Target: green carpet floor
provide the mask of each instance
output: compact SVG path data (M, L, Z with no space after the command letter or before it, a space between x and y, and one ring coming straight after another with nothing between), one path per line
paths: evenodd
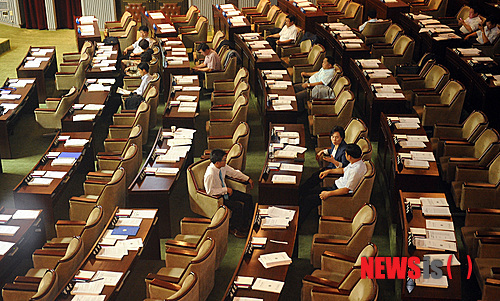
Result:
M0 206L14 207L12 190L32 168L46 150L51 140L41 136L51 130L42 129L36 122L33 114L22 115L11 138L15 159L2 159L4 173L0 175ZM0 38L8 38L11 42L11 50L0 55L0 80L4 81L8 77L16 77L16 68L30 46L56 46L58 62L61 62L62 53L76 51L76 42L73 30L44 31L21 29L0 25ZM317 232L317 214L313 212L299 233L299 257L295 259L289 269L285 286L280 300L300 300L301 279L314 270L309 261L312 235ZM371 201L377 209L378 221L372 241L378 246L380 256L396 256L395 247L396 236L386 209L388 202L387 189L378 170ZM245 172L256 182L259 176L265 160L265 149L262 123L256 107L256 99L252 96L248 118L248 122L251 128L251 135ZM221 300L225 290L242 253L245 240L229 236L228 250L219 270L216 271L216 284L208 300ZM159 260L141 259L135 266L118 296L117 300L142 300L145 296L144 279L147 273L157 271L164 263ZM173 191L170 198L172 229L174 235L179 232L179 220L185 216L196 216L190 211L187 194L186 175L184 170L179 178L179 182ZM196 120L195 158L199 158L206 146L205 122L208 118L208 111L210 104L210 95L206 94L201 101L201 114ZM383 280L378 282L380 287L379 300L398 300L401 284L390 280ZM303 178L305 179L318 168L315 158L313 141L307 139L309 151L307 151ZM55 218L67 218L67 204L54 204ZM30 267L31 259L27 258L11 275L21 275ZM61 95L54 88L54 83L48 82L48 96L52 97ZM258 184L252 191L254 202L258 199ZM106 135L105 123L97 134L102 137ZM374 151L372 161L376 161L378 144L374 143ZM77 187L74 191L67 191L71 195L78 195L81 189ZM144 149L144 154L150 153L151 141ZM158 108L159 115L164 110L164 102ZM158 129L158 126L148 134L151 138ZM305 116L297 121L305 124Z

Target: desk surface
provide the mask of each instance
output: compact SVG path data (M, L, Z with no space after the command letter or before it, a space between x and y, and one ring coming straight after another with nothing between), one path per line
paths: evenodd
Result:
M161 29L158 25L167 24L173 25L169 16L164 13L163 11L159 10L155 10L153 11L146 11L141 14L141 18L143 25L147 25L149 29L152 33L152 37L177 37L177 30L171 31L166 31ZM153 18L150 13L157 14L161 14L164 16L161 18L157 17Z
M194 122L195 117L199 115L199 109L200 91L174 91L173 86L172 85L170 91L163 116L163 126L167 128L173 125L180 126L187 126L194 127L195 120ZM179 105L171 106L171 102L176 100L180 96L196 96L196 101L195 99L197 110L194 112L179 112ZM198 78L190 84L182 84L182 86L199 86L199 80ZM171 74L170 79L170 83L172 83L174 75Z
M231 40L229 41L234 41L234 35L238 33L246 33L251 32L251 25L247 18L243 18L244 25L239 26L235 26L229 23L229 19L233 16L225 16L222 9L217 7L216 5L212 5L212 11L214 31L221 30L225 34L225 38ZM245 16L240 11L238 16ZM234 9L239 10L238 8L233 5Z
M36 47L30 46L30 47L26 55L23 59L19 66L17 68L18 72L21 71L43 71L47 70L47 69L51 63L51 60L56 57L56 48L53 46ZM28 58L49 58L49 60L46 60L41 62L39 67L33 68L29 68L31 67L26 68L25 65L26 61L28 61ZM53 51L45 53L44 55L38 55L34 56L33 53L38 49L53 49Z
M102 72L101 67L97 67L93 66L99 61L96 57L99 52L100 52L99 47L97 45L97 49L94 55L93 62L91 65L91 69L86 70L86 78L110 78L117 77L118 75L116 70L103 71ZM117 67L116 63L117 58L118 60L118 55L119 45L117 44L112 46L112 51L116 51L116 53L110 54L112 55L108 57L104 60L114 60L115 62L111 63L109 63L109 67Z
M281 266L268 269L264 268L262 264L258 261L260 255L278 252L286 252L291 259L297 232L299 210L298 206L282 206L282 208L294 210L296 211L293 219L290 223L287 229L281 230L276 230L264 229L254 230L253 222L248 236L244 250L251 243L252 237L267 237L267 243L264 249L254 249L250 259L245 258L243 253L237 267L224 296L227 296L231 288L231 286L238 276L249 276L257 278L262 278L280 281L285 281L286 276L289 266ZM257 291L249 289L237 289L235 296L259 298L266 300L279 300L280 294ZM258 210L268 208L269 206L256 204L253 221ZM288 244L271 243L270 240L284 241Z
M75 35L77 41L78 49L80 51L83 45L86 40L100 42L101 40L101 36L97 19L93 19L95 20L90 24L77 24L77 20L82 17L81 16L75 17L74 21ZM93 33L82 32L81 27L86 28L86 26L92 26L93 28Z
M297 19L296 23L300 27L310 32L315 32L315 23L327 22L327 14L322 10L318 8L314 5L310 5L310 7L314 7L318 9L315 11L303 11L301 8L294 5L294 1L278 0L277 4L283 12L294 15Z
M62 119L62 129L65 131L80 132L93 132L93 127L102 114L102 110L70 110ZM110 95L110 91L88 91L86 87L84 87L83 90L77 98L74 103L77 104L87 104L106 105L107 102ZM84 121L74 121L74 116L81 114L95 114L94 120Z

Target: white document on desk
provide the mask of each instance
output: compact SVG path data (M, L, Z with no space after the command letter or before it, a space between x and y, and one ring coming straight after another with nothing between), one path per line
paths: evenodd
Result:
M104 285L109 286L116 286L123 274L122 272L104 271L102 271L98 270L95 274L93 278L98 279L103 278L104 284Z
M99 295L102 291L104 287L104 280L96 280L98 281L88 282L77 282L71 292L72 295Z
M269 292L276 293L280 293L284 285L284 282L280 281L271 280L262 278L257 278L254 283L252 287L253 290L256 290Z
M282 163L281 166L280 170L283 171L303 172L303 165L296 164L292 164Z
M272 178L272 183L277 184L296 184L296 176L286 175L282 175L274 174Z
M6 253L16 244L12 242L0 241L0 256L2 256L6 254Z
M14 226L0 225L0 235L12 236L15 235L15 234L20 227L18 226Z
M426 229L446 230L447 231L454 231L454 226L453 222L449 221L440 220L434 219L426 219Z
M39 216L40 212L39 210L18 210L13 214L12 219L35 219Z

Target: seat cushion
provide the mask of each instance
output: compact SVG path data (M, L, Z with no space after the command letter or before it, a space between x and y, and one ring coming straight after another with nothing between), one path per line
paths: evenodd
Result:
M176 278L180 278L185 269L184 268L170 267L164 267L160 269L157 274L161 275L168 276Z
M177 241L181 241L191 243L195 243L195 244L199 241L200 237L199 235L184 235L180 234L175 237L176 242Z
M72 239L72 237L61 237L59 238L57 237L50 240L51 243L70 243Z
M339 282L343 279L345 275L341 273L338 273L334 271L326 271L319 269L318 269L314 271L313 272L311 275L316 277L323 278L333 281L338 283Z
M32 277L43 278L43 277L48 269L39 269L31 268L33 269L29 269L25 276L30 277Z

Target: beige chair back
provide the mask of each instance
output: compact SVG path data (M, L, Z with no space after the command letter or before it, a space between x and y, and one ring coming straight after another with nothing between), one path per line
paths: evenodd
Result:
M267 10L269 10L270 5L270 1L268 0L260 0L257 6L256 5L256 10L259 14L263 14L267 12Z
M482 132L483 133L479 136L474 145L474 149L473 158L479 158L479 166L486 166L497 154L500 151L499 146L500 138L497 131L495 129L489 128Z
M229 220L230 216L230 212L228 208L224 206L220 206L217 210L211 219L211 223L207 228L204 235L203 242L206 237L210 237L214 239L216 246L216 270L219 267L227 251L228 241Z
M125 153L119 165L118 166L124 168L126 175L126 183L127 187L132 183L138 172L140 168L142 161L142 154L139 154L137 145L131 144Z
M479 111L473 111L467 118L464 122L462 128L462 138L466 138L470 142L474 142L479 136L487 127L489 125L487 116L483 112Z
M343 91L350 90L351 84L349 78L345 76L340 76L337 81L336 79L334 86L333 84L333 91L335 96L340 95Z
M103 230L106 225L107 220L103 218L104 214L103 210L101 206L97 206L92 209L87 219L86 224L82 232L81 237L84 247L84 253L88 254Z
M390 45L394 44L394 43L401 34L403 34L403 29L398 25L394 23L390 25L384 35L385 39L385 43L392 44Z
M243 81L248 82L248 79L249 75L248 71L245 67L241 67L236 74L235 78L233 82L234 86L236 87L240 81Z
M365 137L365 139L368 135L368 129L365 124L361 119L356 118L352 118L344 129L346 135L344 140L349 144L350 143L356 143L361 137Z
M195 273L191 272L185 277L180 281L181 288L177 291L170 289L172 287L169 285L163 285L169 283L162 280L154 279L148 286L149 298L144 300L157 300L196 301L200 300L199 297L199 280Z
M120 49L123 50L134 43L136 41L137 33L136 29L137 25L136 21L131 21L128 25L125 30L125 37L120 37L118 38L120 46Z
M500 182L500 153L496 155L496 156L490 163L488 166L488 183L493 184L498 186Z
M135 119L132 125L133 126L137 125L138 123L143 129L147 129L149 128L150 106L147 102L142 102L137 109ZM148 135L143 133L142 138L142 145L144 145L147 143Z
M346 126L352 116L352 112L354 108L354 94L349 90L345 90L339 94L335 102L335 112L338 116L337 121L337 125Z
M145 95L145 102L149 104L150 106L150 110L149 108L150 113L149 120L149 129L153 129L156 125L157 121L157 109L159 101L159 95L158 90L155 86L151 86L147 91Z
M278 15L280 11L279 7L273 4L267 13L266 17L266 21L268 21L273 24Z
M193 272L197 275L199 275L200 283L200 300L205 300L213 289L215 282L216 251L216 244L212 238L207 238L203 243L199 249L197 255L191 261L189 265L186 270L187 274Z
M364 248L359 254L353 266L350 270L344 277L339 285L339 289L350 291L356 284L361 278L361 258L366 257L364 258L376 257L378 254L378 248L374 244L370 243L364 247Z
M379 20L376 22L368 22L364 28L361 32L361 33L364 37L369 36L383 36L386 31L392 23L391 20Z
M69 92L62 97L56 109L55 115L54 118L61 120L67 113L69 110L73 105L75 101L78 96L78 90L77 88L73 86L69 91Z
M403 56L402 60L406 62L407 61L411 61L411 59L413 55L413 51L415 42L414 43L413 39L408 36L404 35L403 35L398 38L394 45L394 54L402 55Z
M121 206L122 208L125 204L126 195L127 191L126 178L126 171L120 167L115 170L111 179L105 186L101 192L98 198L97 205L102 207L104 212L103 219L108 221L113 213L116 206Z
M362 159L363 161L367 161L371 159L372 153L372 146L370 140L364 137L360 137L356 143L361 149L362 151Z
M450 106L446 118L447 122L454 123L458 123L461 113L463 105L465 98L466 91L464 86L460 82L453 80L447 82L443 89L440 92L440 103Z
M208 158L207 160L203 160L195 163L188 167L188 189L190 197L197 198L191 194L192 191L196 193L198 191L205 192L204 183L204 175L208 166L209 166L211 162Z
M343 19L340 19L341 22L351 27L352 28L357 28L362 24L363 12L363 5L361 5L353 1L351 1L348 5L346 9L345 14Z
M246 166L246 160L248 149L248 144L250 133L250 129L249 125L245 122L241 122L237 127L233 134L232 139L233 143L238 143L242 145L244 153L243 158L242 167L241 171L245 171L244 170Z
M242 170L243 166L242 167L245 151L242 145L238 143L236 143L232 145L227 154L227 164L235 169L240 170Z
M47 270L39 283L37 292L29 300L38 301L50 301L56 299L59 287L58 286L58 276L54 270ZM12 299L4 299L6 301L8 301Z
M220 44L224 39L224 33L220 30L218 30L214 35L212 41L211 49L217 49Z
M377 283L375 279L370 279L366 278L364 279L360 279L359 281L354 287L351 291L347 299L348 300L376 300L378 295L378 287Z
M307 59L308 63L313 65L313 70L311 71L316 71L320 69L324 58L325 56L325 50L323 46L319 44L315 44L311 49L308 55Z
M448 82L450 75L449 71L443 66L438 64L432 66L430 70L427 73L424 79L424 88L429 89L433 89L437 91L438 91Z
M74 237L70 242L67 247L65 255L59 260L54 270L58 276L58 287L63 287L67 281L67 280L71 278L76 271L80 264L82 263L85 256L84 250L83 243L80 237Z
M287 14L283 12L280 12L276 18L275 23L275 28L283 28L284 25L286 20Z

